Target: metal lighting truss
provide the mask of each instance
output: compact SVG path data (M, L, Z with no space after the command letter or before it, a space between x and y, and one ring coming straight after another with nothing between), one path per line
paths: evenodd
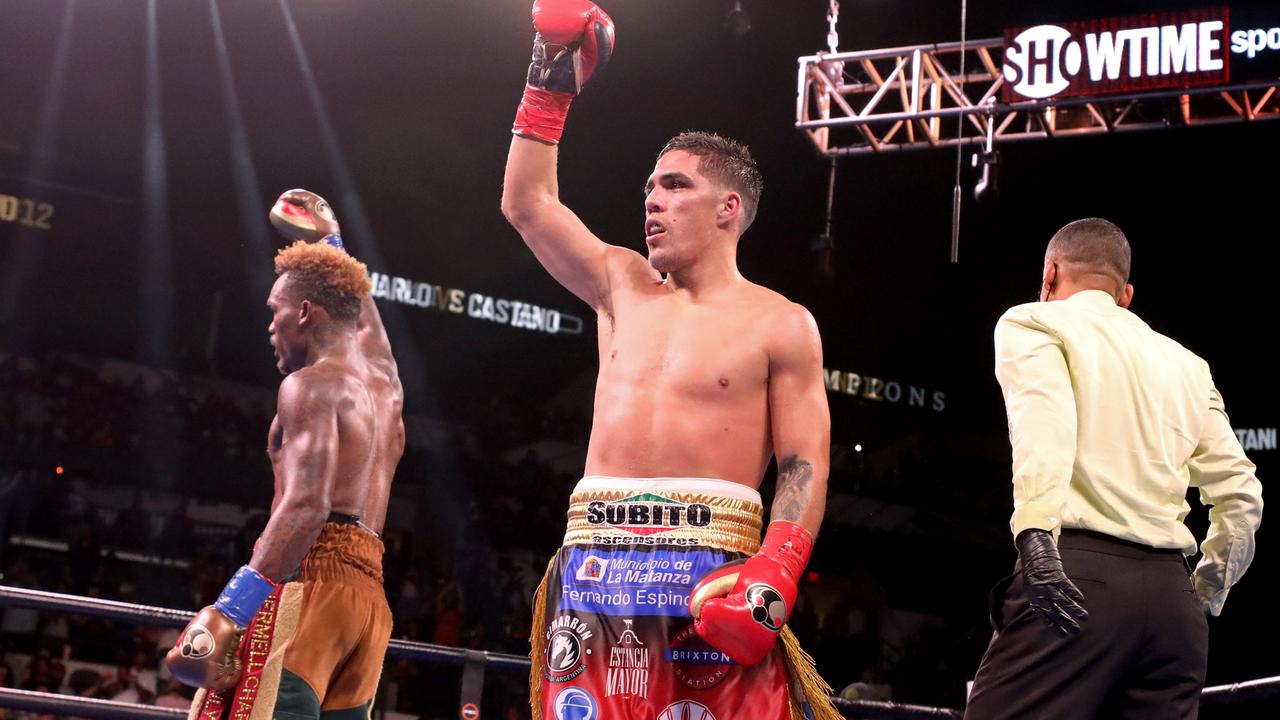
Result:
M804 131L821 155L830 157L947 146L985 141L988 153L995 142L1066 137L1190 126L1248 122L1280 118L1280 78L1257 82L1003 103L1000 97L1005 80L1001 72L1002 37L958 43L928 44L866 51L823 53L799 58L795 127Z

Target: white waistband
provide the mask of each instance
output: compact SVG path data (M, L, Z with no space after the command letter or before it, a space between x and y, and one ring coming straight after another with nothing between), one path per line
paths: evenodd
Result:
M585 476L575 485L574 492L603 491L654 492L684 492L709 494L762 505L761 497L756 490L739 483L713 478L675 477L649 478L635 478L604 476Z

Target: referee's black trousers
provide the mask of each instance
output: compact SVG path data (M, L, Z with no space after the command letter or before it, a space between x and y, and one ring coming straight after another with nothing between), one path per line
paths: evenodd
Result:
M1094 718L1137 720L1193 720L1197 715L1207 660L1208 634L1206 617L1190 581L1187 565L1179 551L1154 549L1096 533L1064 530L1058 543L1066 574L1082 592L1089 617L1078 636L1061 638L1037 617L1024 596L1020 568L994 588L991 595L992 622L996 630L976 675L964 716L966 720L1087 720Z

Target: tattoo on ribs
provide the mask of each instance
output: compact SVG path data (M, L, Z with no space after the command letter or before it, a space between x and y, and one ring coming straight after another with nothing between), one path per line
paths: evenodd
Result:
M808 489L813 477L813 469L811 463L793 454L779 460L776 492L771 514L771 521L783 520L793 522L798 522L809 502Z

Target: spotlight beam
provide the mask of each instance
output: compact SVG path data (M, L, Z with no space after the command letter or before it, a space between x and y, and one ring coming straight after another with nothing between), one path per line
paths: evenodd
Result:
M56 140L68 69L73 23L78 0L67 0L54 48L52 67L42 100L27 172L23 180L27 197L32 189L50 185L48 174L56 155ZM34 237L34 229L18 226L14 230L15 235L0 285L0 316L7 326L18 313L18 301L24 294L25 280L36 278L35 268L44 244Z
M287 0L278 0L296 56L300 74L321 133L321 144L338 186L343 227L354 229L352 236L359 251L358 255L374 268L386 269L356 185L343 153ZM389 304L382 307L384 322L395 345L406 396L416 395L423 398L429 413L433 413L436 407L435 394L427 379L429 368L425 355L420 351L400 305ZM466 485L462 484L456 497L435 497L435 503L450 503L454 505L442 515L453 519L454 526L446 529L448 539L465 545L471 530L463 521L468 503ZM461 477L459 465L452 451L446 445L436 462L439 475L447 477Z
M249 287L246 291L253 297L265 300L273 281L269 263L273 254L273 243L267 228L263 206L264 199L245 125L231 64L219 8L216 0L209 0L209 9L213 29L219 76L229 131L229 149L242 243L247 242L248 248L242 255ZM206 347L206 354L210 369L214 369L222 298L220 293L216 299Z
M159 63L157 0L148 0L146 12L146 56L142 197L143 208L142 229L142 295L139 306L144 356L149 363L164 368L172 361L173 303L175 299L172 292L172 268L165 139L163 124L161 81Z

